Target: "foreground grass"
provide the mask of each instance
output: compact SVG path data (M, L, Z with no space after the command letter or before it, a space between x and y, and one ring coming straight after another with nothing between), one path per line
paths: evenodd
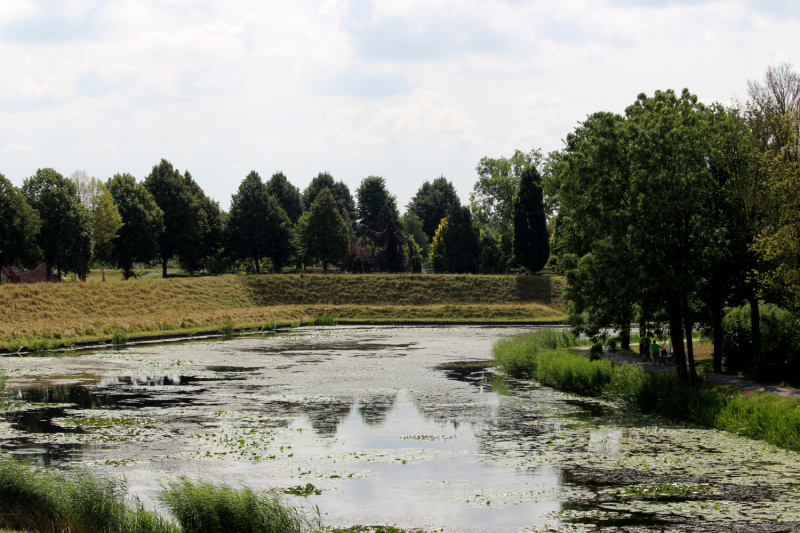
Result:
M24 531L46 531L56 533L205 533L229 531L240 533L299 533L319 530L319 520L281 502L276 496L243 488L239 489L226 486L196 483L184 478L169 484L161 490L159 497L175 520L168 519L144 508L138 500L126 497L126 486L119 480L95 477L79 473L62 474L50 469L33 469L8 459L0 459L0 528Z
M582 395L607 398L639 411L734 433L742 436L765 441L776 446L800 452L800 400L706 384L695 387L682 384L674 373L647 373L640 366L603 360L590 361L589 357L564 348L578 343L576 338L544 331L499 341L494 348L494 357L499 367L513 377L532 379L552 388Z
M270 322L293 322L305 317L328 315L338 320L556 320L564 317L560 296L564 280L556 277L436 275L298 275L227 276L215 277L175 278L106 283L74 283L0 286L0 344L30 344L36 341L70 341L108 337L119 328L132 335L220 328L228 318L238 327L258 326Z

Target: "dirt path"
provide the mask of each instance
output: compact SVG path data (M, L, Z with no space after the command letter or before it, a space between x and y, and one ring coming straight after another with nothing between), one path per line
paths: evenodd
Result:
M738 387L760 392L770 393L787 397L800 398L800 390L788 387L784 387L760 383L737 376L713 373L707 373L706 377L709 382L716 384ZM604 359L641 365L648 372L675 372L674 366L658 366L652 363L645 363L639 358L616 353L609 353L605 352L602 356ZM590 348L586 347L578 350L586 354Z

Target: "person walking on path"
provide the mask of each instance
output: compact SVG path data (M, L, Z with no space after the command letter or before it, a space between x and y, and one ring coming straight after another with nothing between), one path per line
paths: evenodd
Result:
M653 339L649 350L650 354L650 358L654 363L659 360L658 359L659 352L660 348L661 347L657 344L655 339Z

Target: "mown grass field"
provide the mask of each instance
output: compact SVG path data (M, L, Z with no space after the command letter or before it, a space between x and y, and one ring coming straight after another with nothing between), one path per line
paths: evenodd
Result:
M281 275L246 276L227 275L216 277L174 278L102 283L98 282L0 286L0 343L8 344L40 339L78 340L108 336L117 326L136 336L149 333L220 327L228 316L237 326L248 326L327 314L337 319L366 320L557 320L565 317L561 295L564 279L551 276L393 275Z

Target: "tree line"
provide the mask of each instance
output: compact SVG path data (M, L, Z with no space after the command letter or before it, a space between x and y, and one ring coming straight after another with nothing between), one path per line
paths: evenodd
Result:
M332 265L353 272L421 272L424 265L432 266L436 272L477 273L500 273L521 265L537 272L549 258L549 240L540 175L531 159L520 162L513 158L517 184L509 202L513 221L499 221L481 214L481 205L494 203L490 193L472 201L473 206L463 206L452 183L443 176L422 184L402 215L382 176L367 176L353 194L345 183L324 172L318 174L302 192L279 171L265 182L255 170L247 174L232 197L228 213L204 193L188 170L183 172L162 159L141 182L128 173L116 174L104 182L77 170L68 178L50 168L40 169L17 189L0 173L0 264L30 267L45 262L48 281L55 274L72 273L84 281L91 268L107 269L118 268L126 280L133 275L135 264L161 262L163 278L168 276L168 262L173 261L191 275L200 272L215 274L240 270L257 273L320 265L326 272ZM482 160L479 170L485 180L504 179L508 160Z
M643 341L660 324L665 325L673 344L677 371L682 378L691 382L696 376L691 333L699 324L713 337L715 371L721 371L724 360L727 370L757 371L775 377L800 376L800 328L794 314L792 339L783 349L762 339L764 306L778 306L796 313L800 308L800 112L800 76L787 64L769 67L763 81L750 81L747 100L727 106L717 103L704 105L686 88L679 95L671 90L639 95L622 115L605 111L591 114L566 137L564 149L547 155L543 187L553 208L553 264L567 279L566 295L573 324L589 335L600 336L606 327L618 329L624 349L629 347L630 326L637 323ZM742 317L730 310L744 304L749 312L747 350L725 351L740 340L724 337L726 316Z

